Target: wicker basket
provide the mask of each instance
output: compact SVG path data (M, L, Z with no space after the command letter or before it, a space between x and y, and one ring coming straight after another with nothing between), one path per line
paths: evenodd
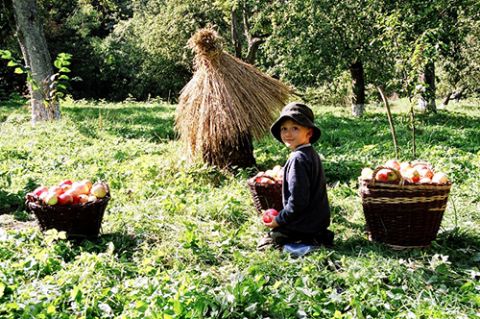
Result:
M429 246L436 237L440 226L447 203L452 183L442 185L434 184L414 184L406 182L397 170L392 169L399 177L399 181L388 183L376 182L374 177L379 170L386 167L381 166L374 170L371 179L359 179L360 186L359 191L361 197L368 232L371 240L385 243L395 248L424 247Z
M88 202L83 204L61 205L57 205L51 206L43 204L38 201L26 201L26 208L35 215L42 231L55 228L59 231L65 231L69 238L85 238L98 237L100 230L103 217L107 205L111 195L107 194L107 196L92 202Z
M282 183L277 181L271 177L265 175L261 177L269 178L275 182L271 184L256 183L254 178L249 179L247 183L251 192L256 210L260 213L264 210L269 208L273 208L279 211L283 209L282 194Z

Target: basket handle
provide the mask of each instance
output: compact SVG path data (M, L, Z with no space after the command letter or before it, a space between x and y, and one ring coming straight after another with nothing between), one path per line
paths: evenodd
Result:
M375 178L376 174L382 169L388 169L392 171L393 171L398 178L399 182L398 184L400 185L404 185L405 181L400 172L394 168L385 166L379 166L375 168L372 173L372 177L369 182L370 187L371 186L374 186L376 181Z

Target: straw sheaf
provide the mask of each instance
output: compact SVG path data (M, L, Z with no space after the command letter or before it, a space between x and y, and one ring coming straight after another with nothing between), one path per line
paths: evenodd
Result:
M195 73L187 85L182 89L176 116L176 128L182 138L189 146L193 154L206 148L210 152L221 153L221 148L226 145L236 145L240 136L250 135L255 138L261 138L268 130L280 110L284 105L292 89L281 82L259 71L254 67L236 58L222 50L220 40L216 32L210 29L202 29L191 38L189 43L196 53Z

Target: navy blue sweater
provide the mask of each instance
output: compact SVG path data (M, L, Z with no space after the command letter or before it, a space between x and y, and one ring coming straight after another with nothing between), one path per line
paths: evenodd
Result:
M292 152L284 167L284 173L282 191L283 203L284 207L276 218L277 223L280 225L280 229L301 233L308 235L314 235L327 229L330 224L330 211L327 194L325 176L321 161L319 156L311 145L307 144L299 147Z

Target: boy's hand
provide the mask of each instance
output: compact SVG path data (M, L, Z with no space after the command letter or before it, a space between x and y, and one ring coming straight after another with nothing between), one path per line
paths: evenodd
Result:
M264 222L264 225L270 228L272 228L272 229L280 226L276 221L274 217L270 223L268 223Z

